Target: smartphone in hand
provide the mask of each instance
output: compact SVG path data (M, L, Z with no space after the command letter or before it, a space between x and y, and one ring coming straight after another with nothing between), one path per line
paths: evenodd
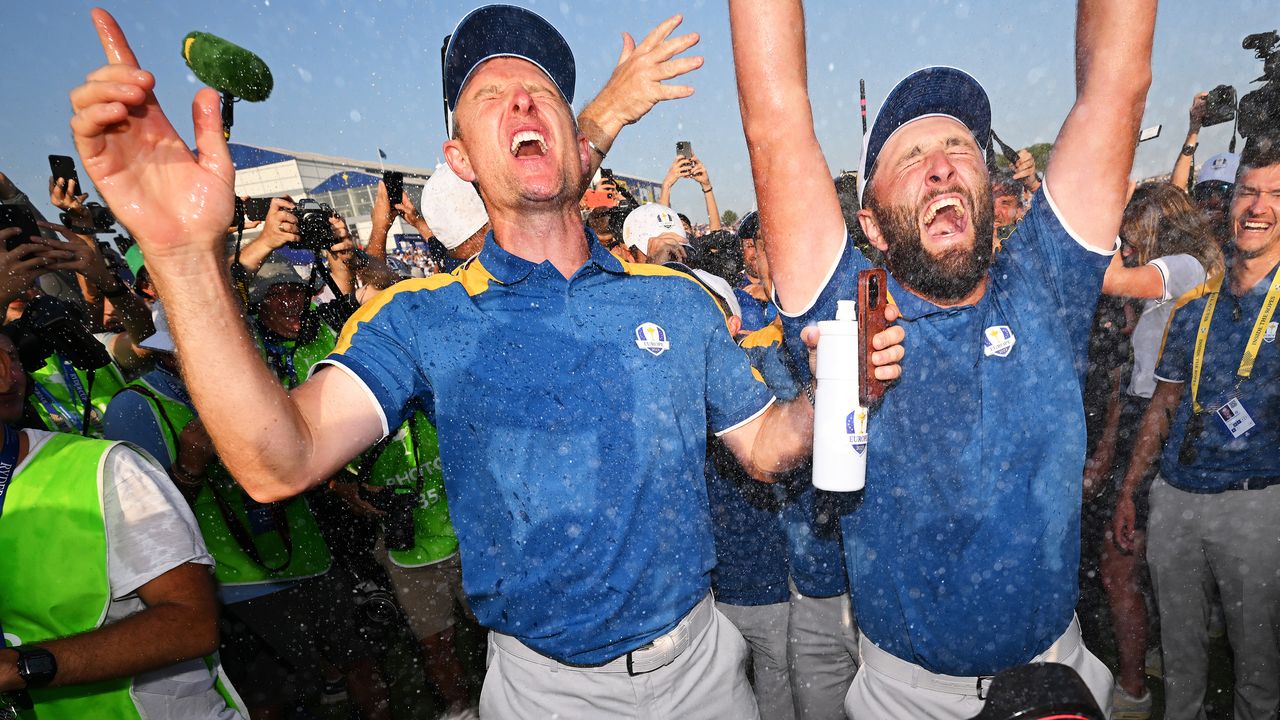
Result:
M889 383L876 379L870 357L875 351L871 338L889 326L885 316L885 308L888 303L887 278L885 270L881 268L872 268L858 272L857 320L860 350L859 365L859 391L861 406L869 408L879 403Z
M691 160L693 156L692 146L690 141L677 141L676 148L677 155Z
M385 171L383 174L383 181L385 185L390 206L393 208L403 200L403 184L404 176L402 172L392 171Z
M74 159L69 156L59 155L49 155L49 162L51 173L53 177L75 182L77 194L84 192L83 188L80 183L76 169Z
M29 243L32 237L39 237L41 233L34 215L28 207L17 205L0 205L0 229L16 227L21 230L20 234L7 240L6 245L6 250L11 251L23 244Z

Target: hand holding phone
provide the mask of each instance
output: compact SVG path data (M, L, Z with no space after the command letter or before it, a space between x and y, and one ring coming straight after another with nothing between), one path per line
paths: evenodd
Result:
M23 244L30 242L32 237L40 237L41 233L34 215L28 207L16 205L0 205L0 229L9 228L18 228L19 232L6 240L6 249L10 251Z
M77 189L81 187L76 170L74 159L69 156L61 155L48 155L51 173L53 177L75 182ZM70 190L69 184L67 189Z
M392 171L384 171L383 176L383 181L385 185L390 206L394 209L396 205L401 204L403 197L403 184L404 176L402 172Z
M887 275L883 268L872 268L858 272L857 316L859 341L859 393L862 406L869 408L879 403L889 383L875 378L875 367L871 361L871 355L876 351L871 340L888 326L885 314L887 303Z

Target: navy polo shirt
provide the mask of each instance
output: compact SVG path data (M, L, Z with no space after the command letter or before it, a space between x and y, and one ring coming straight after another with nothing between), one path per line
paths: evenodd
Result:
M786 602L790 595L788 580L787 538L779 516L780 506L779 487L750 478L720 443L714 441L706 463L706 475L717 561L711 577L716 601L741 606L756 606Z
M812 484L810 467L806 465L775 485L781 495L780 517L786 538L789 572L792 581L801 595L820 598L837 596L847 592L848 586L839 527L839 518L843 495L818 491ZM776 397L789 401L799 396L801 389L791 362L783 347L783 330L781 321L775 319L759 330L751 333L741 343L753 366ZM770 304L773 314L776 319L776 305Z
M1081 480L1085 453L1082 383L1092 317L1111 252L1098 252L1072 236L1043 189L989 272L989 288L974 306L944 309L916 297L890 277L889 288L905 319L903 376L870 419L866 489L842 522L846 561L858 624L869 640L898 657L938 673L960 676L989 675L1030 660L1067 630L1078 596ZM804 350L798 334L805 325L834 317L837 300L856 298L856 274L871 264L849 242L818 299L801 316L785 318L788 349L796 356Z
M1201 406L1207 411L1198 437L1193 437L1196 458L1192 465L1179 464L1179 455L1192 412L1190 384L1196 336L1208 297L1199 298L1176 311L1156 375L1159 380L1185 383L1182 400L1173 420L1161 460L1161 476L1170 484L1185 491L1205 493L1221 492L1245 479L1280 477L1280 357L1274 329L1264 336L1251 375L1235 390L1238 379L1236 372L1273 277L1274 268L1244 295L1233 300L1226 280L1215 308L1206 345L1198 396ZM1254 427L1236 438L1214 412L1235 396L1254 423ZM1236 301L1240 305L1239 320L1234 319ZM1278 312L1270 323L1280 321Z
M421 403L436 424L450 510L460 543L464 588L480 624L516 637L541 653L571 664L601 665L669 631L707 593L714 554L703 468L709 427L720 434L751 420L772 400L731 338L712 296L693 278L660 266L622 264L589 235L590 259L567 280L548 262L534 264L502 250L489 234L481 253L453 274L399 282L350 318L334 352L325 361L353 375L367 388L383 418L384 432L403 423L410 406Z

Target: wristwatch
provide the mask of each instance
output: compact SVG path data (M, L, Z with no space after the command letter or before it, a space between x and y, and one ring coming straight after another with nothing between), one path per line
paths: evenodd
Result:
M49 684L54 678L57 672L57 664L53 654L44 648L33 646L16 646L12 648L18 653L17 666L17 673L24 681L27 688L40 688Z
M1182 147L1181 154L1188 157L1193 156L1197 148L1197 144L1187 144Z

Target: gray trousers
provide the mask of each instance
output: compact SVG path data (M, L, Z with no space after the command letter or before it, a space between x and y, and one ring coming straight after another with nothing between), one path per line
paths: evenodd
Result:
M733 605L716 601L717 609L735 625L748 644L752 666L752 686L762 720L794 720L795 716L788 666L788 626L789 602L756 606Z
M845 720L844 700L859 666L858 629L854 620L850 597L847 593L827 598L815 598L802 595L793 588L790 606L790 632L788 654L791 670L791 681L797 716L800 720Z
M1147 557L1160 616L1167 720L1203 720L1208 670L1208 622L1214 585L1221 598L1228 638L1234 653L1235 688L1234 717L1238 720L1273 720L1280 705L1280 512L1280 485L1260 490L1238 490L1212 494L1197 494L1178 490L1157 477L1150 492L1151 513L1148 528Z
M713 608L714 617L708 626L691 638L689 645L668 664L641 674L566 666L517 644L495 642L496 634L491 632L488 648L488 665L480 701L480 713L482 720L530 720L534 719L581 720L752 720L760 717L745 672L747 645L730 621Z

